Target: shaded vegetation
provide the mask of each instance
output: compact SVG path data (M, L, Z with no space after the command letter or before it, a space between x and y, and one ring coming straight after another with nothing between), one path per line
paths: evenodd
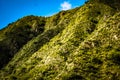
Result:
M45 18L41 17L33 16L27 16L23 18L22 19L17 21L14 23L8 25L8 27L0 31L3 33L1 33L2 37L0 37L4 39L0 40L0 55L1 53L0 61L0 65L1 63L0 68L1 68L8 63L17 51L25 44L30 40L39 34L41 34L44 30L45 22Z
M120 15L119 8L120 8L118 4L120 0L112 0L108 2L108 0L87 0L85 5L76 8L71 10L66 11L62 11L50 17L27 16L13 23L8 25L8 27L0 31L0 64L2 69L0 71L0 79L3 80L59 80L119 80L120 78Z

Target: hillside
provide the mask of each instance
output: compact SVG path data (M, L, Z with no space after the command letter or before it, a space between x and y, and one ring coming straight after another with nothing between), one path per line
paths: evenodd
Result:
M0 74L0 80L120 80L120 4L119 6L120 1L118 0L110 0L112 1L104 0L91 0L87 2L83 6L73 9L65 11L62 11L50 17L27 16L20 19L15 22L10 24L4 29L0 31L0 69L1 67Z
M25 17L15 22L8 25L8 27L0 31L0 68L1 68L8 63L17 51L25 44L34 37L35 37L39 34L40 34L44 31L45 19L41 17L32 16L28 16L26 17Z

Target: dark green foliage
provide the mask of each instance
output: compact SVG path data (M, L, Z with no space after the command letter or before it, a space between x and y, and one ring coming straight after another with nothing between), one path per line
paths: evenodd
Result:
M94 64L102 64L103 63L100 59L96 58L93 58L92 61Z
M1 68L11 60L11 59L18 50L30 40L34 37L43 32L44 32L45 20L46 19L42 17L38 18L40 17L30 16L29 16L22 18L23 19L17 21L17 22L9 24L8 27L2 30L4 32L0 34L3 34L5 37L6 38L1 41L0 42L1 46L0 44L0 52L2 56L0 58L1 61L0 62L1 66L0 67ZM35 24L36 24L36 26L32 25ZM33 29L34 28L36 29Z
M84 80L83 77L75 73L72 74L68 77L64 77L63 80Z
M87 3L88 1L93 3L94 2L98 2L106 4L110 6L119 11L120 10L120 6L119 3L120 5L120 0L88 0Z
M50 17L44 17L32 16L34 15L24 17L15 22L8 25L9 26L2 30L0 30L0 67L2 68L0 71L0 80L120 80L120 22L120 17L119 6L118 4L119 0L87 0L85 5L82 6L77 8L65 11L62 11Z
M109 59L114 63L120 65L120 51L116 51L114 52L113 52L109 55Z

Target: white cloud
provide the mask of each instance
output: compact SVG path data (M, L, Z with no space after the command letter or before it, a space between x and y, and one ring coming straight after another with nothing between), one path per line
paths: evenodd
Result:
M61 10L67 10L72 8L72 5L68 2L64 1L61 5Z

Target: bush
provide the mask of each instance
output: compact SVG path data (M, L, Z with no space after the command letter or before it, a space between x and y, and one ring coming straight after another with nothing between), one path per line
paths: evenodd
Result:
M120 65L120 52L116 52L116 50L114 53L113 51L111 55L110 53L109 59L114 63Z
M76 73L73 73L69 75L63 77L63 80L83 80L83 77L80 75Z

